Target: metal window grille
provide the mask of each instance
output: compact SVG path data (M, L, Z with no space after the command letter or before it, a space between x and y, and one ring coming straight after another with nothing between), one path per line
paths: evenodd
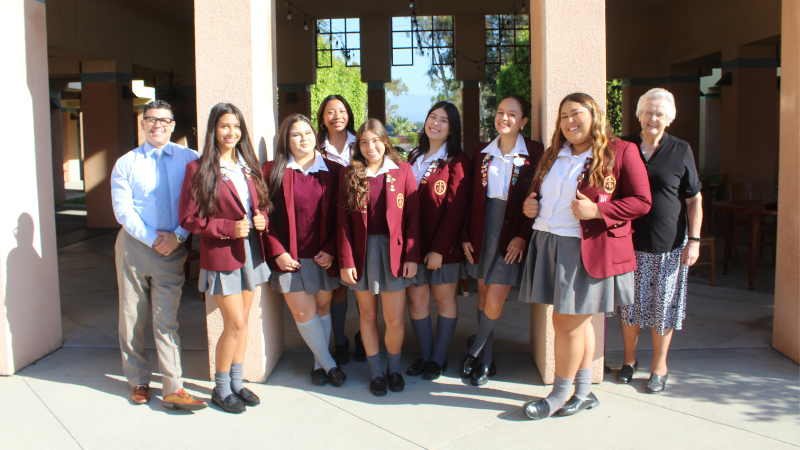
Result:
M530 64L530 28L529 15L488 15L485 19L486 45L485 50L486 64L496 64L503 65L512 63L521 64Z
M414 64L414 54L429 56L432 65L454 65L454 43L453 20L452 16L407 16L403 17L392 17L392 66L410 66Z
M348 19L325 19L316 21L317 45L317 68L329 68L333 66L334 57L341 57L347 67L356 67L360 66L360 32L359 19L350 18Z

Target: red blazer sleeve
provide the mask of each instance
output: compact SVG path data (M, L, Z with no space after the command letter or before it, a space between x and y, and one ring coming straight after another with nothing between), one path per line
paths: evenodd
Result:
M471 161L467 156L459 157L451 166L447 195L443 204L444 212L440 223L431 244L431 250L442 255L448 254L451 248L458 244L459 233L466 234L463 226L468 215L464 213L468 210L471 175L470 166Z
M627 222L642 216L648 213L652 205L651 194L648 175L641 157L637 154L635 145L624 141L617 141L617 155L621 157L619 183L619 197L610 201L597 204L607 228L611 228L621 222Z
M288 252L281 241L280 234L280 230L283 224L283 209L285 206L285 199L278 199L282 194L277 194L273 199L273 211L270 220L271 226L267 228L267 232L264 239L265 253L268 258L274 258L284 253ZM269 186L270 174L274 161L270 162L265 162L262 167L262 175L265 182L268 186L271 193L274 187Z
M404 249L405 257L403 261L421 263L420 254L419 203L419 197L416 192L417 188L416 183L416 179L410 165L407 164L405 174L405 185L404 189L405 195L405 202L403 210L403 219L405 224L404 235Z
M198 208L191 194L194 178L199 166L199 160L195 160L187 165L181 191L179 203L179 211L180 223L182 227L191 233L207 238L226 239L235 239L235 221L228 219L205 217L201 219L198 215Z
M355 263L353 253L353 246L352 219L351 214L346 208L346 198L344 178L347 171L346 169L340 171L337 213L337 243L340 269L349 268L355 268ZM356 270L361 270L361 267Z

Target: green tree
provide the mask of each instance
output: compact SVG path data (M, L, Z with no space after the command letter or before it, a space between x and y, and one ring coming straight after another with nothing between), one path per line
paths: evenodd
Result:
M618 79L607 80L607 115L609 124L616 135L621 137L622 129L622 81Z
M393 126L393 134L396 136L407 136L412 133L413 123L407 118L403 116L395 116L390 119L387 124Z
M400 79L392 79L390 83L386 83L384 84L386 92L392 94L392 96L397 97L407 94L408 88L406 84ZM386 113L387 121L391 120L390 119L398 109L398 105L393 105L390 100L390 96L387 94L385 104L386 102Z
M496 96L498 101L507 95L512 94L520 95L530 102L531 96L530 65L524 64L513 63L502 66L498 74L496 92ZM521 131L521 134L526 137L530 137L531 129L530 120Z
M431 97L431 102L447 101L455 104L461 111L461 82L454 79L454 72L453 33L434 30L453 30L453 16L426 16L424 17L416 17L416 27L417 31L412 38L416 43L418 54L430 57L431 65L427 72L429 79L429 87L437 92L437 96Z
M317 83L311 86L311 96L312 112L315 113L322 100L329 95L337 94L343 96L348 102L352 109L356 128L366 121L367 85L361 81L360 67L347 67L344 58L335 52L332 59L332 68L317 68ZM327 43L318 36L318 48L329 48ZM312 114L312 120L315 127L317 126L316 115Z

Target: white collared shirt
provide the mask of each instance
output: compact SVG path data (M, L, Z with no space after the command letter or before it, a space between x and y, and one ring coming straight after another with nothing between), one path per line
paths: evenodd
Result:
M252 221L253 215L251 205L249 188L247 183L246 176L242 169L247 165L239 153L235 168L231 168L223 159L220 159L221 170L222 174L227 174L236 189L239 199L247 212L247 216L251 223L251 228L255 226Z
M578 178L582 172L587 158L591 156L591 149L577 156L573 156L571 148L568 143L560 150L556 160L548 173L543 180L540 190L539 211L532 228L536 230L549 232L561 236L581 238L580 222L572 213L572 201L577 198Z
M347 167L351 164L352 149L354 149L356 137L347 130L347 140L345 145L341 152L326 139L324 143L324 146L326 154L326 158Z
M292 154L289 155L289 160L287 164L286 168L300 171L303 175L307 175L310 173L316 173L319 171L328 171L327 167L320 152L315 151L315 156L313 164L307 170L303 170L303 169L296 161L296 160Z
M435 154L423 161L425 154L419 156L414 162L412 166L412 170L416 179L417 187L419 188L422 179L425 173L432 162L439 159L446 159L447 156L446 141Z
M368 167L366 170L366 175L370 178L374 178L382 174L384 174L393 169L400 169L388 156L384 156L384 160L382 165L380 169L374 175Z
M503 155L499 147L499 136L488 145L481 153L487 153L492 155L492 159L488 168L487 179L488 184L487 189L487 197L496 199L507 200L509 187L514 169L514 162L515 158L528 154L523 137L519 134L514 148L508 154Z

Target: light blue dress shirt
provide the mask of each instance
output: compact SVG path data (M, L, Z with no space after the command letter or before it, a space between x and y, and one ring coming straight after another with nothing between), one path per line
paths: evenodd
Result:
M189 232L179 226L179 200L186 167L189 162L199 159L197 153L193 150L175 143L168 143L160 151L148 143L129 152L118 159L111 174L111 184L112 204L116 219L130 235L147 245L152 246L158 236L155 231L167 231L187 237ZM156 164L160 152L164 152L169 188L171 219L171 230L157 230L156 187Z

